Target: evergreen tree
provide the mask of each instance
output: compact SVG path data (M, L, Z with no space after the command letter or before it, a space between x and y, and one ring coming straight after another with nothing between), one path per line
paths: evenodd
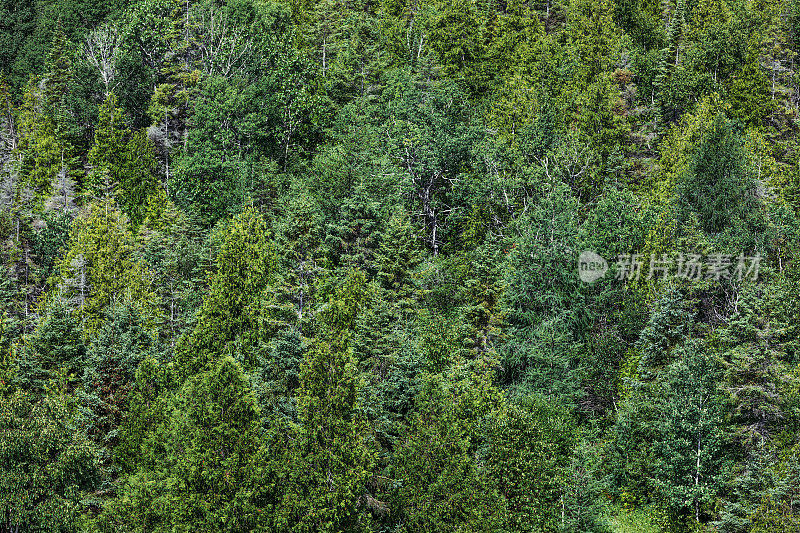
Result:
M259 442L257 437L260 415L256 401L240 366L231 357L221 357L206 370L190 378L166 406L164 417L141 442L141 447L133 453L142 454L144 468L125 478L120 488L123 497L112 503L102 520L103 528L109 530L122 525L137 528L172 528L189 527L201 530L238 531L255 528L259 523L258 511L253 505L250 494L251 479L256 461L263 458L258 454Z
M299 498L295 529L299 531L369 531L369 520L364 508L369 496L366 485L371 473L374 457L364 420L357 403L360 382L350 346L355 324L362 302L365 281L363 273L351 271L345 281L330 298L319 316L320 328L300 372L300 387L298 391L298 408L302 432L299 463L295 465L292 476Z
M25 390L42 391L58 379L59 373L65 373L71 386L77 385L85 367L85 345L81 333L80 325L63 300L55 299L31 336L25 339L25 343L20 347L16 362L19 368L17 377Z
M134 132L122 151L119 187L119 204L121 209L128 217L134 227L138 227L146 216L147 204L151 197L157 195L160 189L158 180L157 167L153 145L144 131Z
M117 105L117 98L113 92L107 95L99 110L98 126L95 132L94 143L87 156L89 165L91 169L85 183L87 193L98 198L112 198L117 199L120 195L120 186L125 146L124 138L126 133L126 126L124 122L122 111Z
M150 274L145 265L135 254L135 241L128 227L126 218L115 207L112 200L108 199L90 204L89 209L74 222L66 252L59 262L56 275L52 281L58 297L67 299L81 320L85 335L90 339L103 322L103 310L120 303L126 302L139 309L145 319L151 323L156 319L155 296L150 287Z
M710 235L723 232L737 221L752 224L756 223L759 212L758 205L754 195L755 184L742 143L742 139L736 134L733 124L722 116L718 115L698 145L689 164L681 191L682 204L697 213L701 228Z
M468 366L453 370L453 376L430 376L424 380L416 402L416 410L408 430L396 448L392 468L393 478L399 482L392 494L392 502L401 515L396 518L404 531L434 530L447 529L457 531L484 530L501 530L509 517L506 502L500 496L496 482L481 466L476 454L480 443L479 433L482 420L491 416L502 406L502 397L490 382L490 373L478 370L471 372Z
M110 484L118 473L118 468L112 464L113 451L117 444L119 429L128 413L128 399L134 385L136 369L141 361L153 353L154 345L153 335L139 317L136 310L123 307L116 307L107 310L108 319L86 350L85 367L82 379L83 387L82 396L87 424L86 433L98 445L100 462L104 470L105 483L98 492L102 494L115 490Z
M208 276L208 291L198 312L197 324L193 331L183 338L177 348L176 358L179 372L183 378L193 375L224 354L232 354L238 344L239 356L245 369L250 370L256 363L255 352L267 335L272 333L272 327L267 318L270 285L273 281L276 265L274 247L263 216L254 208L248 207L226 224L220 227L215 236L214 267Z

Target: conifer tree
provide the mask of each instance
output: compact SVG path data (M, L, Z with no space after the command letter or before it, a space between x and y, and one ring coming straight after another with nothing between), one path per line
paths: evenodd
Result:
M273 243L264 218L260 212L252 207L247 207L238 215L217 230L215 238L217 248L214 253L213 268L208 276L208 292L198 313L197 324L193 331L181 339L176 356L179 374L184 379L198 372L224 354L231 354L237 349L245 369L249 370L255 367L257 351L273 332L268 316L270 297L269 287L274 280L277 265Z
M94 143L87 156L88 162L91 169L85 181L86 192L96 198L112 198L119 199L123 161L125 153L125 139L126 129L121 108L117 107L117 96L111 91L105 98L99 109L98 125L95 132Z
M495 482L482 467L476 453L480 445L479 429L481 422L502 408L503 397L490 382L490 373L484 369L461 366L444 375L429 376L424 380L416 402L416 409L407 432L399 443L394 454L393 476L398 482L390 500L402 515L399 520L404 531L437 530L444 528L459 531L482 529L501 530L507 524L508 510Z
M134 227L138 226L145 218L148 202L152 197L157 195L160 188L157 171L157 163L155 157L153 144L147 136L145 131L138 131L133 134L125 145L121 159L119 190L119 203L122 210L128 217Z
M96 453L68 407L70 399L54 393L38 399L33 393L20 390L8 396L0 395L0 428L3 438L0 448L0 514L3 518L3 528L9 531L37 530L42 531L67 531L77 529L84 509L82 500L95 486L97 480Z
M150 287L150 273L142 261L135 254L135 240L128 227L127 220L115 206L111 199L91 203L88 210L74 222L66 252L59 262L53 284L58 292L58 297L66 298L79 316L86 336L90 338L104 321L103 310L115 304L126 302L138 308L148 322L156 319L155 296Z
M301 369L298 396L298 408L302 434L299 451L300 459L293 472L293 479L301 501L295 529L299 531L368 531L369 521L364 505L371 498L366 487L374 460L374 454L369 441L366 425L358 405L360 382L352 352L351 341L357 316L362 305L365 280L363 273L351 271L320 313L318 333Z
M46 310L45 316L39 323L36 329L19 349L16 359L18 367L17 378L25 389L31 391L43 391L58 377L59 373L65 373L70 387L76 386L85 368L85 344L82 338L79 321L71 314L68 306L60 299L55 299Z
M112 502L101 521L105 530L124 525L136 528L176 528L187 527L199 530L232 531L251 530L264 524L266 517L260 516L253 504L250 492L253 486L252 476L257 470L255 461L264 458L259 452L258 434L260 413L246 376L238 363L229 357L221 357L204 371L188 379L175 396L168 400L162 420L155 418L152 430L141 441L140 448L131 451L142 455L140 471L125 478L120 488L124 497Z

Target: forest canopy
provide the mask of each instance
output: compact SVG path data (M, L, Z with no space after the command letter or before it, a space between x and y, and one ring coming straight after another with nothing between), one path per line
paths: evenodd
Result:
M169 531L382 532L787 532L800 530L800 13L799 0L0 0L0 533Z

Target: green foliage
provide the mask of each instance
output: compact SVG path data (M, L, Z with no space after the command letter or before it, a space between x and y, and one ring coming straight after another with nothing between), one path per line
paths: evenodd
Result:
M207 370L190 378L165 407L164 417L142 441L141 446L135 453L142 454L147 467L125 478L120 487L123 497L113 502L102 521L104 530L124 525L135 529L188 527L203 530L239 531L254 527L258 515L250 497L250 480L253 473L253 461L257 460L259 409L240 366L231 357L222 357Z
M774 102L771 98L769 80L763 71L756 57L754 53L750 59L740 68L731 84L729 100L732 106L730 115L748 126L762 127L765 117L773 111L775 106Z
M508 405L507 411L490 422L484 447L486 474L495 481L508 509L508 521L505 527L511 531L556 531L566 527L562 513L568 462L573 452L574 436L570 420L555 406L534 397Z
M582 370L577 341L571 329L582 321L578 280L573 269L578 241L577 203L563 184L550 188L529 215L519 221L521 235L508 254L507 289L503 297L503 313L511 339L503 347L504 381L509 382L524 383L539 394L575 402L580 397L579 386Z
M483 369L455 368L452 376L428 376L424 378L416 403L416 413L412 418L408 432L398 444L393 465L394 477L398 482L392 498L395 507L402 510L403 531L433 531L445 528L454 531L497 530L503 527L508 511L493 478L483 469L477 455L480 444L477 434L483 421L491 418L502 406L503 397L490 381L490 374Z
M92 439L108 451L113 450L117 442L118 429L127 411L128 396L134 384L136 370L142 360L151 355L154 348L153 336L141 319L136 310L124 307L115 307L105 311L109 316L102 328L86 349L85 370L82 378L84 390L88 422L87 433Z
M85 181L88 193L97 198L117 197L119 192L124 153L124 138L126 131L122 110L117 105L117 98L113 93L109 93L100 107L97 127L95 133L94 143L87 156L91 170Z
M367 531L369 521L363 510L366 486L374 458L365 423L357 404L360 382L349 344L363 296L365 279L362 273L352 271L328 301L326 307L320 312L318 336L306 357L299 374L298 412L302 430L299 448L299 463L294 465L292 479L299 501L294 529L300 531Z
M86 337L90 339L104 321L102 314L104 310L117 304L125 303L138 308L147 321L153 321L156 315L155 296L150 287L150 274L146 266L135 254L135 240L128 227L127 220L117 209L111 200L106 199L90 205L87 211L74 221L66 252L59 262L56 275L52 281L54 297L67 300L82 323Z
M139 0L38 0L23 4L0 0L0 426L0 531L468 531L797 531L800 331L798 109L799 0L380 0ZM592 284L580 280L575 262L584 250L601 255L609 269ZM696 253L704 257L696 279L678 279L677 264ZM759 257L759 275L739 280L733 270L740 256ZM671 276L648 277L649 259L672 261ZM731 256L732 276L714 276L707 263ZM639 279L619 275L626 256L643 264Z
M0 397L0 427L3 436L0 450L0 509L4 522L3 527L9 530L63 531L77 529L83 509L82 500L97 482L96 451L86 437L69 408L70 399L52 394L39 399L31 393L20 390L10 395Z
M735 132L733 124L722 116L718 115L700 142L689 163L681 190L681 198L686 206L697 214L701 228L707 233L712 234L720 233L740 221L752 224L756 221L759 211L755 196L755 185L740 136Z
M469 144L476 134L468 125L470 107L465 95L451 82L419 82L404 72L400 72L387 89L387 112L388 145L396 164L402 171L403 186L402 192L413 209L414 214L421 218L426 228L426 240L434 254L438 254L444 241L446 217L451 185L466 169L470 159Z
M254 208L248 207L228 223L220 227L216 237L217 248L214 252L213 268L208 274L208 291L198 312L198 322L194 330L182 339L177 349L178 371L186 378L224 354L231 354L236 342L243 343L241 354L245 368L250 369L255 364L253 350L259 347L258 340L263 338L271 329L267 319L267 303L268 290L273 279L276 263L274 247L263 216Z
M196 310L202 303L203 279L208 258L205 243L205 238L198 224L167 199L165 193L150 196L146 208L146 214L138 233L142 257L154 275L153 286L159 298L162 336L174 342L194 321Z
M17 362L19 368L17 377L26 390L41 391L51 386L61 373L65 373L72 386L80 379L84 369L85 347L79 323L62 300L57 299L49 307L45 318L41 321L33 334L25 340L25 344L20 347Z

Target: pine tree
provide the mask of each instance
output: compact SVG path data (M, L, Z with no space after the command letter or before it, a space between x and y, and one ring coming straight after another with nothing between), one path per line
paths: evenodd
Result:
M485 83L482 67L485 52L482 47L481 30L481 21L475 0L464 1L442 0L436 7L431 24L430 37L430 45L436 53L442 68L442 74L449 79L463 79L474 91L479 92L485 88Z
M394 300L400 309L410 309L413 305L415 299L419 297L419 291L416 278L416 271L423 261L422 251L417 238L414 234L408 215L401 207L396 207L392 212L387 224L386 230L375 255L375 268L377 272L376 276L382 287L386 290L390 300Z
M65 99L68 94L72 75L69 44L63 26L59 20L54 33L50 51L47 60L47 72L44 79L44 98L49 111L57 118L62 114L66 103Z
M737 134L734 124L723 116L718 114L693 153L680 190L682 209L690 209L697 213L702 230L709 234L716 234L731 230L738 223L749 225L757 224L759 213L758 205L754 192L756 184L747 160L741 136Z
M660 382L655 384L653 391L656 395L657 418L651 421L660 437L654 444L655 455L654 476L655 495L666 505L678 520L691 517L696 523L706 521L717 494L723 456L722 423L716 389L716 382L719 378L719 366L710 356L704 353L698 342L691 342L678 350L676 361L667 368Z
M20 185L32 191L35 202L42 202L54 192L56 193L53 199L66 212L72 208L75 169L74 148L61 130L56 118L49 110L45 94L39 89L36 78L31 78L27 85L19 112L19 123L20 139L18 147L20 155Z
M18 367L17 378L24 389L31 391L43 391L62 373L66 374L71 387L77 386L85 367L85 345L82 337L79 323L61 299L55 299L48 307L45 314L33 334L26 338L24 344L20 346L16 361Z
M733 76L730 86L730 94L728 98L731 103L730 116L739 120L746 125L758 128L763 128L764 119L775 109L776 105L770 94L770 83L759 62L759 58L755 51L751 51L747 60Z
M342 269L355 268L363 271L369 276L374 275L374 257L382 237L380 203L370 198L367 192L362 187L358 187L352 196L345 198L334 223L328 223L326 232L325 243L331 255L333 264Z
M119 306L104 311L109 317L86 349L85 368L82 378L83 390L80 394L85 412L88 436L97 444L100 451L99 459L103 470L104 484L98 489L98 495L113 493L113 482L118 474L118 466L112 462L113 452L119 441L119 429L128 414L129 397L134 386L136 371L141 361L154 353L154 335L142 321L135 309Z
M506 409L489 420L486 439L479 455L484 462L486 475L497 483L497 488L508 508L508 529L516 531L554 531L564 527L562 520L563 502L569 461L576 443L571 421L558 406L536 397L521 398L520 404L510 404Z
M576 201L562 183L551 187L529 213L518 221L520 236L512 244L507 256L508 266L500 313L504 318L509 341L505 343L501 354L505 381L526 383L535 392L548 397L558 396L566 402L578 401L582 393L579 386L582 362L577 356L581 352L577 327L584 317L580 313L582 297L579 291L579 282L572 269L574 258L570 250L577 250L578 228Z
M293 315L292 321L301 333L305 334L312 318L315 305L316 282L323 271L325 255L323 246L324 238L324 219L318 204L307 188L302 184L295 184L289 192L283 220L278 223L276 239L279 247L282 264L280 297L292 311Z
M570 44L570 50L578 65L578 70L576 82L579 90L585 87L603 73L611 71L611 62L618 54L620 47L620 43L613 16L613 6L609 0L574 0L569 3L566 33Z
M167 197L163 189L149 198L143 209L144 219L139 227L138 239L141 244L143 258L154 275L154 289L159 296L163 326L160 330L162 338L173 347L181 335L195 320L196 310L202 305L202 294L205 289L204 278L208 260L208 251L205 245L205 237L197 221L178 209Z
M661 125L668 124L675 117L668 116L665 101L665 92L669 90L668 80L677 67L679 62L682 40L686 31L686 9L684 0L676 0L676 5L670 18L670 22L666 32L665 45L662 49L656 75L654 81L654 89L658 93L659 119ZM663 9L665 17L669 16L667 2L661 2L666 5Z

